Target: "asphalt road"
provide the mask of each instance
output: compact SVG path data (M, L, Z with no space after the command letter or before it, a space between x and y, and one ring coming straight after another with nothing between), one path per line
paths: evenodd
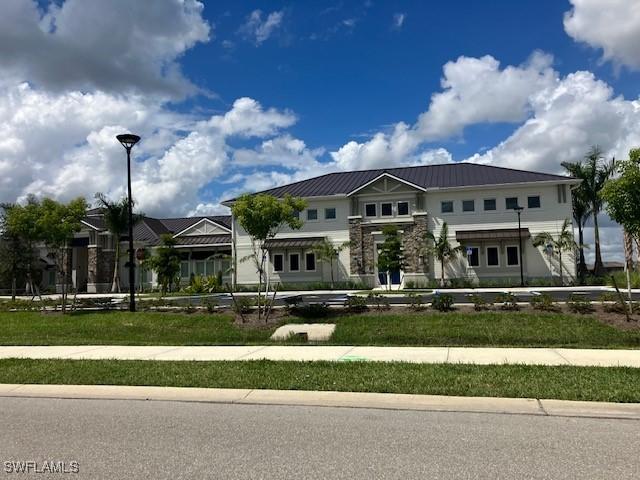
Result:
M197 403L16 398L0 398L0 478L36 478L255 479L396 479L484 478L571 479L615 479L638 478L640 463L637 453L640 446L640 422L631 420L583 419L519 415L419 412L340 408L235 405ZM31 475L6 474L6 461L38 461L78 462L79 474Z

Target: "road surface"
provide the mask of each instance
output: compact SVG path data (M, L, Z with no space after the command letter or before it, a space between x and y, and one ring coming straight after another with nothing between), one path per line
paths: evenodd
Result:
M345 408L269 406L117 400L76 400L21 398L0 398L0 478L43 478L264 479L433 479L445 478L612 479L638 478L640 463L637 453L640 447L640 425L639 421L551 417L522 415L395 411ZM39 469L45 461L77 462L79 474L23 475L5 473L6 462L34 461Z

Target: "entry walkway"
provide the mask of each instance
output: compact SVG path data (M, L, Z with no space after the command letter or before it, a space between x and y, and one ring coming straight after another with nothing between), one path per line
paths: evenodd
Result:
M67 359L187 361L242 361L263 359L278 361L363 361L429 363L564 365L583 366L623 366L640 368L640 350L615 350L548 348L476 348L454 347L380 347L358 346L275 346L4 346L0 347L0 358Z

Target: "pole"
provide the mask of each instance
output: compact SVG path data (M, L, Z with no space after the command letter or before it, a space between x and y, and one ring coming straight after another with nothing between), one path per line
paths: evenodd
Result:
M519 245L519 257L520 269L521 283L521 287L525 286L524 282L523 265L522 243L521 226L521 211L519 210L517 211L518 215L518 223Z
M130 296L129 303L129 308L130 312L136 312L135 301L135 274L134 253L133 230L133 218L132 197L130 156L131 148L126 148L127 154L128 193L128 226L129 248L129 292Z

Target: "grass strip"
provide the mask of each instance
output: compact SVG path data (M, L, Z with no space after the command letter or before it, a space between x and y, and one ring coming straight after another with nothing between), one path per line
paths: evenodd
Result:
M44 360L0 359L0 383L115 385L128 385L271 389L376 392L468 396L490 396L520 398L543 398L594 401L627 402L640 402L640 369L617 367L530 366L522 365L453 365L445 364L302 362L248 361L236 362L172 362L100 360Z

